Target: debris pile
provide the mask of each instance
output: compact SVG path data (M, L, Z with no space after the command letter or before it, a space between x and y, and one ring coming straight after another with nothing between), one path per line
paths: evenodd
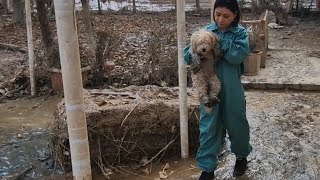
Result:
M178 156L180 155L179 118L179 112L178 89L153 86L131 86L121 89L85 90L85 110L88 130L88 134L92 164L101 167L104 165L112 167L129 163L133 164L137 163L142 167L169 154ZM67 130L67 124L63 100L58 106L54 119L49 128L52 134L51 143L51 147L53 155L57 162L64 167L70 167L71 163ZM190 90L188 93L189 97L188 102L190 151L194 152L198 145L198 102L194 92ZM145 159L144 163L140 163L142 159Z

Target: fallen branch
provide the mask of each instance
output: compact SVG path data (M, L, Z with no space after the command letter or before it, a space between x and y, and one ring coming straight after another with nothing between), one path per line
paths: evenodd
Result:
M171 141L162 149L154 156L148 161L141 166L143 167L145 166L154 160L156 158L164 151L174 142L179 135L178 135Z
M31 171L34 167L33 166L29 166L29 167L23 170L22 172L18 173L15 174L9 177L5 177L12 180L20 180L24 179L25 175Z
M27 53L28 51L27 49L19 47L19 46L11 44L1 43L0 42L0 47L1 49L5 49L13 51L19 51L23 53Z
M126 116L123 120L121 124L121 127L123 125L125 121L130 115L133 111L142 101L140 101L140 102L136 104L133 108L132 110L131 108L131 110Z
M132 96L132 93L118 92L104 91L95 91L93 90L88 92L93 95L113 95L128 96Z

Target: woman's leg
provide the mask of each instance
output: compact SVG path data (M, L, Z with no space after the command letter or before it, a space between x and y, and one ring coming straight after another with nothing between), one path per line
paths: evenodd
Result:
M200 134L200 146L198 150L196 159L198 165L203 171L207 172L211 172L215 170L218 165L218 161L217 157L219 153L221 144L221 140L222 132L223 129L221 120L220 115L220 106L218 103L213 109L212 107L212 112L208 113L206 112L205 107L206 106L200 105L200 120L199 124Z

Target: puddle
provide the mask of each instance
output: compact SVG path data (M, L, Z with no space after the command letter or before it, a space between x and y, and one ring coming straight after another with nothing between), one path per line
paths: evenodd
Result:
M52 174L53 165L53 161L49 159L47 150L48 134L46 129L55 109L56 104L62 99L56 96L51 96L49 97L39 97L32 99L23 99L11 101L0 105L0 177L7 179L18 179L26 174L25 179L31 178L34 179L44 179L43 177Z

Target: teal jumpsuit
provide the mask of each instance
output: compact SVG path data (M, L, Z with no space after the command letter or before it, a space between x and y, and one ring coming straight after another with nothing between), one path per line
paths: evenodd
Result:
M217 62L216 70L222 86L219 95L220 102L212 110L212 112L206 112L204 105L200 103L200 120L199 124L200 134L200 146L198 150L196 158L198 167L207 172L211 172L215 170L218 165L218 161L217 157L220 150L221 142L221 138L223 134L223 130L226 129L229 135L229 138L231 142L231 149L237 158L246 158L253 149L249 143L250 138L249 133L249 125L246 116L246 104L243 87L241 83L241 76L244 71L244 62L249 52L248 34L245 28L239 25L230 27L230 28L223 32L218 29L216 23L212 23L204 28L215 33L219 36L219 41L223 54L223 58ZM189 65L192 61L189 44L184 51L185 54L184 59L185 63Z

